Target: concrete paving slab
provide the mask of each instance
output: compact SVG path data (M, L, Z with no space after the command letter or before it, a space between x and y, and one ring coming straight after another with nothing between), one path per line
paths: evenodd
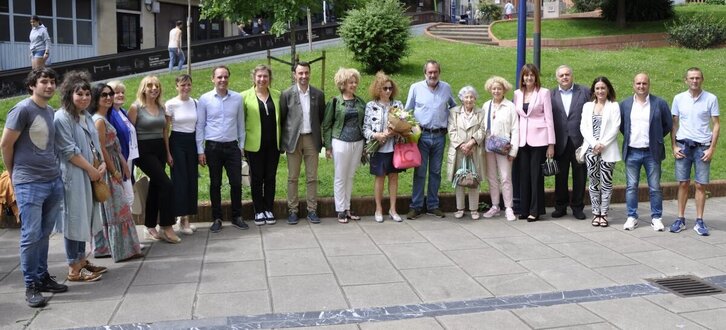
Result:
M596 323L592 324L580 325L568 327L560 327L554 328L552 329L561 330L617 330L618 328L611 324L603 322L604 323Z
M723 272L726 273L726 257L715 257L713 258L707 258L698 260L700 261L700 262L710 266ZM726 248L725 244L722 248Z
M526 323L535 329L550 328L568 326L577 326L594 323L598 323L604 321L595 314L576 304L569 304L567 305L561 305L513 310L512 312L522 319Z
M359 324L360 329L365 330L429 330L444 329L434 318L430 318L421 318L383 322L368 322Z
M373 307L392 306L396 305L417 304L422 302L406 281L397 283L392 283L374 284L347 286L342 287L346 297L353 308Z
M624 329L657 329L676 328L699 329L704 328L685 318L670 312L654 304L643 298L638 297L594 302L581 303L580 305L619 328Z
M537 240L545 244L554 243L581 242L586 240L585 238L576 233L574 233L559 225L552 221L539 221L532 223L527 223L525 221L520 225L517 228Z
M467 222L460 224L460 226L482 239L491 238L514 237L519 236L526 236L526 234L510 225L505 219L486 219L475 222Z
M490 312L454 315L439 316L435 318L447 329L454 330L476 330L484 328L484 327L494 329L509 329L513 330L522 329L532 329L510 311L494 311Z
M644 238L643 240L649 242L676 253L695 260L709 258L726 256L726 248L713 245L685 235L671 235L667 236L661 236Z
M0 293L20 293L24 294L25 290L24 278L19 267L17 267L3 278L0 281ZM68 269L65 262L60 263L56 262L50 263L49 261L48 268L49 274L56 277L57 280L61 282L65 279Z
M260 237L260 229L255 225L253 221L247 219L246 223L250 228L246 230L241 230L231 225L230 221L223 221L223 225L222 230L217 233L212 233L207 229L211 226L212 222L205 222L196 224L200 229L194 234L196 235L208 233L208 240L214 240L237 239L243 238Z
M62 329L93 326L102 326L107 324L121 302L121 300L109 300L105 301L93 301L61 303L52 303L45 308L36 316L31 325L30 329Z
M263 260L264 258L262 247L262 239L259 237L247 237L242 238L219 240L209 240L207 244L204 260L205 263L240 261Z
M268 272L268 276L280 276L301 275L322 274L333 273L325 257L319 247L313 248L294 250L269 250L265 252L266 260L266 265Z
M265 250L294 249L299 249L318 248L318 242L309 227L302 226L300 227L287 225L281 226L274 225L276 226L264 226L260 228L263 239L263 246Z
M202 256L194 257L174 258L152 259L145 260L138 272L136 277L133 281L132 286L159 284L186 283L197 283L202 269Z
M255 291L214 293L202 294L198 294L194 309L194 318L201 319L206 318L241 315L253 315L271 313L272 309L270 299L270 295L268 290L257 290Z
M327 257L340 256L375 255L376 254L382 255L382 251L380 250L369 236L361 231L362 232L339 234L331 234L327 233L323 234L317 234L317 239L325 254Z
M488 247L488 245L471 233L461 228L454 227L452 228L441 230L431 230L419 231L419 233L432 243L441 251L471 249Z
M345 324L341 325L331 325L327 326L307 327L303 327L293 328L296 330L315 330L313 329L321 330L319 329L326 330L356 330L360 329L358 325L356 324Z
M596 287L606 287L614 285L614 282L569 258L555 258L553 259L525 260L520 262L523 267L527 268L544 280L552 285L559 290L571 290L584 289Z
M528 270L500 252L493 248L484 248L480 249L463 250L449 251L444 253L455 262L460 267L471 276L484 276L523 273L529 272Z
M201 257L204 252L204 248L207 242L207 237L205 231L198 231L192 235L181 235L180 233L181 242L177 244L170 244L165 242L159 241L150 244L150 248L146 254L146 258L165 258L172 257L195 256Z
M722 275L723 273L711 267L692 260L670 251L655 251L631 253L626 253L625 255L643 264L663 273L668 276L679 275L692 274L703 277Z
M282 312L320 311L345 308L349 308L335 278L332 274L293 276L270 277L269 279L273 305L273 311L277 313Z
M581 235L614 251L621 253L626 253L661 250L662 248L652 243L646 242L626 233L626 232L620 229L623 228L619 226L617 230L606 230L598 232L588 233L582 233ZM609 228L613 228L612 224Z
M513 274L477 277L474 278L485 287L489 292L493 293L497 297L514 295L538 293L555 291L556 289L551 285L533 273L523 273L519 274Z
M267 290L267 275L264 261L247 261L220 263L208 263L204 264L198 290L199 293L221 293L260 290Z
M123 263L115 265L102 275L101 280L89 283L81 282L70 282L65 280L65 276L58 276L57 280L62 283L68 285L69 289L64 293L56 294L53 298L54 301L63 303L72 302L83 302L109 300L117 301L123 299L127 291L135 277L140 266L141 262L135 262L133 263Z
M25 301L25 297L24 293L19 293L13 292L11 293L0 293L0 320L0 328L5 329L23 329L28 324L30 324L33 319L40 310L28 307ZM51 301L49 306L52 306L53 301Z
M193 302L194 302L197 283L181 283L177 284L166 284L130 287L116 314L112 318L110 323L115 324L124 323L147 322L156 322L161 321L191 319Z
M628 258L623 255L592 241L588 241L584 242L563 243L551 244L548 245L564 255L569 257L581 263L590 268L615 266L630 265L637 264L634 260Z
M352 258L347 256L339 257L329 257L328 259L341 286L354 285L384 283L399 282L404 280L397 271L384 255L368 255L364 256L357 256Z
M291 227L295 227L297 226L304 225L308 226L316 235L325 234L360 234L364 232L362 228L356 223L341 224L336 221L338 220L331 218L323 218L319 224L309 224L306 219L301 219L299 224ZM385 225L394 225L391 223L385 223Z
M634 265L620 266L595 268L593 270L599 273L613 281L619 284L634 284L647 282L644 279L665 277L665 274L645 265L639 264Z
M562 257L562 254L530 237L510 237L506 238L496 238L484 239L485 242L516 261L532 259L541 259Z
M476 298L491 297L491 293L475 280L461 270L459 267L443 267L412 269L401 270L401 272L424 302L429 302L459 300Z
M701 311L697 311L686 313L681 314L681 316L709 329L723 329L726 324L726 308L721 308L719 309L705 310Z
M361 228L371 237L375 243L379 245L386 244L397 244L420 243L427 242L427 240L409 226L403 226L387 225L381 226L376 223L372 224L360 224Z
M444 218L443 222L440 218L423 217L413 220L405 219L405 214L400 214L404 219L404 223L411 227L413 229L417 231L436 230L445 230L455 228L459 225L460 226L466 225L468 221L461 220L452 218L453 216L449 218Z
M454 263L435 247L429 243L409 243L411 244L378 245L390 259L396 268L400 270L405 269L431 267L450 266Z
M8 273L15 269L15 268L19 267L19 249L16 247L12 248L0 248L0 272L4 273Z
M643 297L646 299L674 313L681 314L681 313L699 311L720 308L726 308L726 301L721 300L711 296L704 296L684 298L677 296L674 294L663 294L661 295L656 295Z
M585 211L586 219L580 220L575 218L568 214L570 217L568 218L556 219L551 222L571 232L576 233L580 233L599 232L605 230L611 230L605 228L599 227L595 227L590 225L592 218L591 212L588 207ZM607 220L610 220L609 216Z

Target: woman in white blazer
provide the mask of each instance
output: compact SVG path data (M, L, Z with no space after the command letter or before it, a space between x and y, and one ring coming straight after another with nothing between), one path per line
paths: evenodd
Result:
M617 139L621 121L619 105L615 101L616 95L611 83L607 77L596 77L591 86L591 93L593 101L586 103L583 107L580 128L584 139L582 148L586 149L585 158L590 183L589 190L593 215L592 226L608 227L607 215L612 194L613 173L616 162L621 160Z

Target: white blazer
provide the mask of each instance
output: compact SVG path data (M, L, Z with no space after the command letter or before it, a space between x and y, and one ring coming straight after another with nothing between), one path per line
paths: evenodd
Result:
M602 160L606 162L616 162L622 160L617 141L621 119L619 103L607 101L602 112L602 121L599 138L593 137L593 128L592 121L595 102L589 102L585 103L582 110L582 117L580 125L580 129L584 140L583 145L585 148L599 144L603 144L605 147L601 154Z

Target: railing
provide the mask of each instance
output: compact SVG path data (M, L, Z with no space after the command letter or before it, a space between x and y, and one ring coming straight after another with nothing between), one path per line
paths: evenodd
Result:
M687 3L706 3L706 0L686 0Z

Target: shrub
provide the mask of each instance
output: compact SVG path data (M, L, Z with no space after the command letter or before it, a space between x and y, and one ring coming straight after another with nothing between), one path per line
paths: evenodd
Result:
M603 0L574 0L574 8L575 12L588 12L593 11L602 6Z
M698 16L681 17L666 25L666 29L669 36L669 41L680 46L693 49L705 49L717 45L726 40L726 26L722 19L717 19L710 15L696 15Z
M405 7L397 0L369 1L363 8L349 10L339 29L339 33L346 46L353 54L354 59L364 65L366 72L374 72L381 70L388 72L396 72L400 67L400 60L408 54L408 40L410 35L409 28L411 20L405 13Z
M726 0L706 0L705 4L716 5L724 5L726 4Z
M625 1L626 21L636 22L643 21L653 21L669 19L674 16L672 0L642 0L634 1ZM602 9L602 15L606 20L615 21L617 16L617 6L618 0L603 0Z
M492 21L501 19L503 16L503 8L498 5L492 3L486 2L480 2L479 9L479 19L486 23L492 22Z

